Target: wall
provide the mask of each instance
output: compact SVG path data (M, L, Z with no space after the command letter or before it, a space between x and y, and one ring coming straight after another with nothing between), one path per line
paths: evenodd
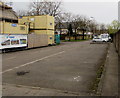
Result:
M54 44L54 30L30 30L29 34L33 34L42 35L47 35L48 37L48 38L47 41L48 39L48 44Z
M28 48L38 47L43 46L47 46L48 44L48 35L44 34L28 34Z
M18 19L19 24L30 23L30 28L33 29L37 29L42 30L40 29L54 30L54 17L53 16L43 15L41 16L25 16Z
M28 34L28 27L24 25L20 25L15 23L3 22L5 21L0 21L0 26L1 30L0 28L0 33L9 34Z
M116 50L117 51L119 56L120 56L120 29L118 32L113 35L113 40Z

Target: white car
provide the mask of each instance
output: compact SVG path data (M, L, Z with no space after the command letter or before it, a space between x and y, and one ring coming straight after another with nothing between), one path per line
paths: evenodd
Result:
M95 37L95 39L94 37L92 41L95 42L108 42L109 40L109 38L103 38Z
M101 34L96 36L95 35L92 41L95 42L108 42L112 40L110 36L108 35L110 34L103 33L105 34Z
M102 42L102 39L98 37L96 37L91 40L94 42Z

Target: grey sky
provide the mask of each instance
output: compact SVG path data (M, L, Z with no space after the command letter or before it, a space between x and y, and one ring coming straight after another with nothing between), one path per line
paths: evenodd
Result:
M115 19L118 19L118 3L116 2L63 2L62 8L63 6L64 11L69 12L71 12L75 14L86 15L88 17L94 17L97 22L102 23L108 24ZM15 2L13 6L15 10L22 10L20 9L24 10L29 8L28 7L29 3L27 1L26 3L24 2L25 3L19 2Z

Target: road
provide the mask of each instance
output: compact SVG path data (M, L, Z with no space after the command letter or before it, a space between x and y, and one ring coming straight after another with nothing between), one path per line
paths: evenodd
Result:
M90 44L90 41L84 41L82 42L66 42L61 44L61 45L49 47L40 48L14 52L8 53L3 54L2 57L3 58L2 67L3 85L6 84L20 85L34 87L38 87L51 89L63 91L73 92L77 93L81 95L87 95L89 92L89 88L96 75L97 68L101 65L99 64L104 58L104 56L107 50L108 45L106 44ZM20 76L19 76L15 73L20 71L26 71L30 72L24 75ZM5 96L9 92L3 92Z

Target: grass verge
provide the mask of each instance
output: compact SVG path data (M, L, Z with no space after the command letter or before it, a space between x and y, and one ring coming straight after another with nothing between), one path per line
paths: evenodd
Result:
M71 39L73 40L62 40L62 42L76 42L89 40L90 39L86 39L82 40L84 39L77 40Z

